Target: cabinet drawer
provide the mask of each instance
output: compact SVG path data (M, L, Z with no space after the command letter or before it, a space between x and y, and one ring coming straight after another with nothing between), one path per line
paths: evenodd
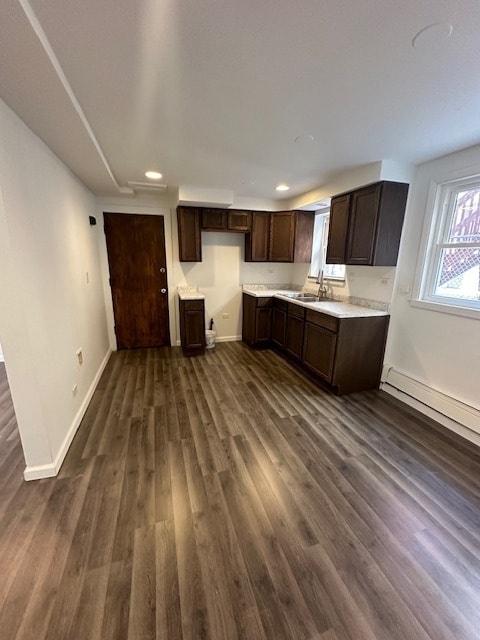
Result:
M287 311L288 303L284 300L282 300L278 298L273 298L273 307L280 310L285 311Z
M258 308L271 307L272 305L272 298L268 297L258 297L260 298L256 298L256 307Z
M204 301L202 300L181 300L181 307L186 311L190 311L203 310L204 306Z
M305 308L299 305L288 303L288 314L299 318L304 319L305 317Z
M307 309L306 316L306 321L334 332L337 332L338 328L338 319L332 316L319 312Z

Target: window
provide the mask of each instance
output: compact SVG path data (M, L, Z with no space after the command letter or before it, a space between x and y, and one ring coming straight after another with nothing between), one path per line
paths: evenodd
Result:
M473 178L444 183L438 186L434 219L431 231L422 283L420 299L429 302L463 308L480 309L480 176Z
M345 276L345 265L329 264L325 263L328 238L329 216L329 210L323 210L316 213L314 227L312 249L312 255L309 276L315 279L323 268L324 277L333 279L344 280Z

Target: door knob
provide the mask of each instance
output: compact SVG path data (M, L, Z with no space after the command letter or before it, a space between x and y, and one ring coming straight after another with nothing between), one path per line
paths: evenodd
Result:
M160 269L160 273L165 273L166 269L163 267L161 268Z
M162 294L165 294L167 290L165 289L167 288L162 288L161 291Z

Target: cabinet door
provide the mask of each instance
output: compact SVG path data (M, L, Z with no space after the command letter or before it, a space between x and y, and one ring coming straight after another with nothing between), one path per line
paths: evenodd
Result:
M270 237L269 260L273 262L293 262L294 258L295 226L295 212L279 212L271 214L270 231Z
M248 233L245 238L245 261L260 262L268 261L269 257L268 253L269 245L270 220L271 214L267 212L254 212L252 215L252 222L251 233Z
M264 307L257 307L256 314L256 319L255 342L257 344L265 343L270 341L271 327L271 307L262 306Z
M335 333L319 326L306 322L305 327L304 335L303 356L302 360L305 365L328 382L331 383L333 377L335 357L336 343L337 337Z
M202 261L200 220L200 213L198 208L192 207L177 207L177 214L179 251L179 260L185 262L198 262Z
M274 306L272 312L272 323L271 332L272 340L277 346L284 347L285 345L286 325L286 321L287 315L285 311Z
M353 192L350 213L346 257L346 264L368 265L372 265L373 261L376 232L377 218L379 210L379 205L381 189L381 184L376 184Z
M285 346L288 353L296 359L301 359L302 353L304 334L304 319L297 316L289 315L287 316L286 337Z
M228 217L227 222L227 226L228 230L242 232L246 232L250 231L251 227L251 211L232 210L228 210L227 213Z
M344 195L332 198L331 202L328 240L326 258L326 262L330 264L345 264L345 260L349 214L351 198L350 194Z
M313 234L314 227L315 213L311 211L294 211L295 223L294 259L294 263L310 263L312 254Z
M255 335L255 322L256 300L253 296L243 293L242 298L242 340L252 347Z
M222 231L226 229L227 225L227 212L225 209L205 208L201 212L201 223L202 229L207 230Z
M187 301L180 301L180 323L181 341L182 347L185 352L203 350L205 347L205 321L204 304L203 300Z
M263 297L257 298L244 293L243 298L242 340L251 346L269 342L270 341L271 321L272 298L268 297Z

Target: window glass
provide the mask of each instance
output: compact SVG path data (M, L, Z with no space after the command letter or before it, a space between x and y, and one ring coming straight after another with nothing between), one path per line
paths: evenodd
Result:
M475 181L470 180L441 185L434 218L429 251L430 258L425 266L423 293L420 299L454 306L480 308L480 177Z
M323 268L323 274L325 278L344 280L345 276L345 265L336 265L326 263L326 252L328 240L329 216L329 210L324 210L316 213L315 219L312 250L312 255L309 276L316 278Z

